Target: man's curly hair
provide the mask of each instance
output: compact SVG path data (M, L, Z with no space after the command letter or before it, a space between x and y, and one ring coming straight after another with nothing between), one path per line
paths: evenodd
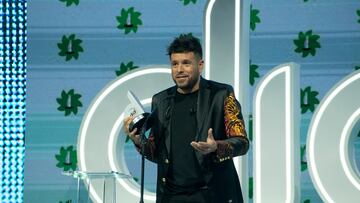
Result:
M181 53L192 52L197 56L201 58L202 58L202 49L201 45L200 40L192 35L192 33L187 33L189 34L181 34L173 40L167 49L167 53L170 57L172 53Z

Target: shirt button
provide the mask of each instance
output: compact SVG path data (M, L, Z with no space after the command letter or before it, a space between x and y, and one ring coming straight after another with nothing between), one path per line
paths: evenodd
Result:
M167 159L165 159L165 163L168 164L169 164L169 160Z
M166 179L164 178L162 178L162 182L165 183L166 181Z

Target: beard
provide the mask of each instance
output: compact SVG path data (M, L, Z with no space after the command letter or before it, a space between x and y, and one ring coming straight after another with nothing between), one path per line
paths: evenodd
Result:
M196 74L192 75L188 75L187 77L183 78L181 78L173 77L173 80L177 87L185 92L192 90L195 85L196 85L200 78L200 74Z

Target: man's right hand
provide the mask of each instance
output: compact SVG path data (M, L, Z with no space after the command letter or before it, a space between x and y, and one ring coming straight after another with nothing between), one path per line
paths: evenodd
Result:
M124 119L124 131L129 137L136 145L140 145L141 141L140 143L140 135L135 133L137 133L137 128L133 129L133 130L131 133L129 130L129 126L131 122L132 122L134 118L133 116L130 116Z

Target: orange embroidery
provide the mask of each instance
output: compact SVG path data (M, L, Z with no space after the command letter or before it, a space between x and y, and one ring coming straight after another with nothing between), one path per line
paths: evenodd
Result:
M225 100L224 107L225 105L225 124L226 132L228 136L246 136L244 126L244 122L238 118L240 111L239 107L236 104L236 100L233 93L231 93Z

